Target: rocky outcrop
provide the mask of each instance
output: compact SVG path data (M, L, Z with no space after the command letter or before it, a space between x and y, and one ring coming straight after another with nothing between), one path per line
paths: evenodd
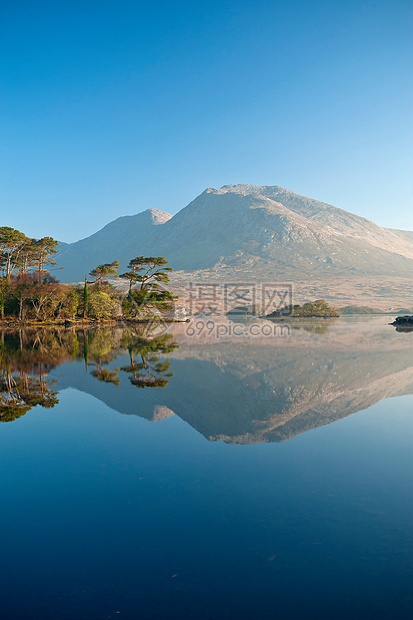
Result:
M396 318L394 322L390 324L395 326L397 331L413 331L413 315L411 316L405 315L407 316L400 316Z

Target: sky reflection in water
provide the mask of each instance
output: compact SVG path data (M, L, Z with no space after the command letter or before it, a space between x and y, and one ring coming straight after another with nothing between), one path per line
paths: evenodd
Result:
M159 357L155 344L140 343L131 353L125 345L125 334L89 334L86 357L83 334L61 334L62 347L53 344L54 360L18 353L17 358L3 348L2 361L15 376L35 378L41 398L44 382L60 401L50 409L35 407L17 419L0 425L1 494L3 525L1 539L2 607L5 618L301 618L310 614L320 617L409 618L411 606L412 552L412 362L409 335L397 333L382 322L340 323L323 334L299 330L285 343L201 342L186 339L180 326L169 341L180 345L151 363L166 382L163 388L139 389L140 376L149 377L147 357Z

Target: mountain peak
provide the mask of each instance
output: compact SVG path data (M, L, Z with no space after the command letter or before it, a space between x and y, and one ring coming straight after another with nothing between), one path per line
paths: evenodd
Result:
M163 224L172 218L173 216L169 213L152 208L149 208L142 212L142 215L146 215L147 218L151 220L151 222L155 225Z
M106 226L112 226L114 222L118 222L122 224L129 220L128 224L133 220L138 220L142 222L147 222L156 225L162 224L166 222L174 216L166 212L157 209L151 208L147 209L134 215L125 215L121 216L112 222L111 222Z
M283 192L293 194L291 191L276 185L272 186L261 186L249 184L228 184L218 188L209 188L205 191L208 193L220 194L229 193L240 194L245 196L250 195L275 195L280 192Z
M259 277L263 280L282 278L314 278L362 275L386 275L407 277L413 266L413 252L412 233L401 233L382 228L366 219L323 202L302 196L279 186L260 186L248 184L232 184L217 188L209 188L173 217L166 212L151 208L137 214L119 218L88 238L64 248L59 255L59 265L66 267L63 276L66 281L79 281L83 273L99 264L119 259L122 271L132 258L139 255L164 255L175 270L189 271L210 270L240 278Z

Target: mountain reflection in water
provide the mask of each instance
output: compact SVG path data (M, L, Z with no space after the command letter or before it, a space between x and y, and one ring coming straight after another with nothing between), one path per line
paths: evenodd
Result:
M413 393L413 369L410 340L386 325L386 318L363 320L305 320L292 322L291 336L283 338L187 338L184 324L173 325L168 334L148 333L143 326L134 329L106 328L83 330L24 330L2 334L1 370L2 374L0 420L10 421L37 405L50 408L57 404L59 390L71 388L88 393L119 413L137 415L151 421L158 421L176 414L209 440L240 444L284 441L308 430L325 425L367 408L384 398ZM163 390L135 390L138 388L162 386Z

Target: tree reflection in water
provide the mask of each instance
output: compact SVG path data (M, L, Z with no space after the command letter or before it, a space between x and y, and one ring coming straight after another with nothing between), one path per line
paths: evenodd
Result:
M128 373L131 384L140 387L165 387L173 375L169 370L169 359L161 359L161 355L170 353L179 346L169 334L156 334L156 328L149 329L144 325L139 325L135 329L107 328L73 330L53 329L26 329L0 332L0 422L8 422L22 416L37 405L46 408L53 408L58 402L58 392L52 389L57 380L48 379L48 375L52 369L68 361L85 361L85 371L101 382L119 387L120 383L119 370ZM120 368L110 368L108 364L127 351L130 357L130 365Z
M131 383L139 388L152 387L164 387L169 383L169 379L174 374L169 372L170 360L168 359L161 360L159 355L164 355L173 352L178 346L170 334L159 335L150 339L144 336L144 332L137 330L133 331L129 330L124 332L122 340L122 346L128 350L130 358L130 365L121 368L121 370L130 374L129 378ZM134 356L139 355L140 361L136 362Z

